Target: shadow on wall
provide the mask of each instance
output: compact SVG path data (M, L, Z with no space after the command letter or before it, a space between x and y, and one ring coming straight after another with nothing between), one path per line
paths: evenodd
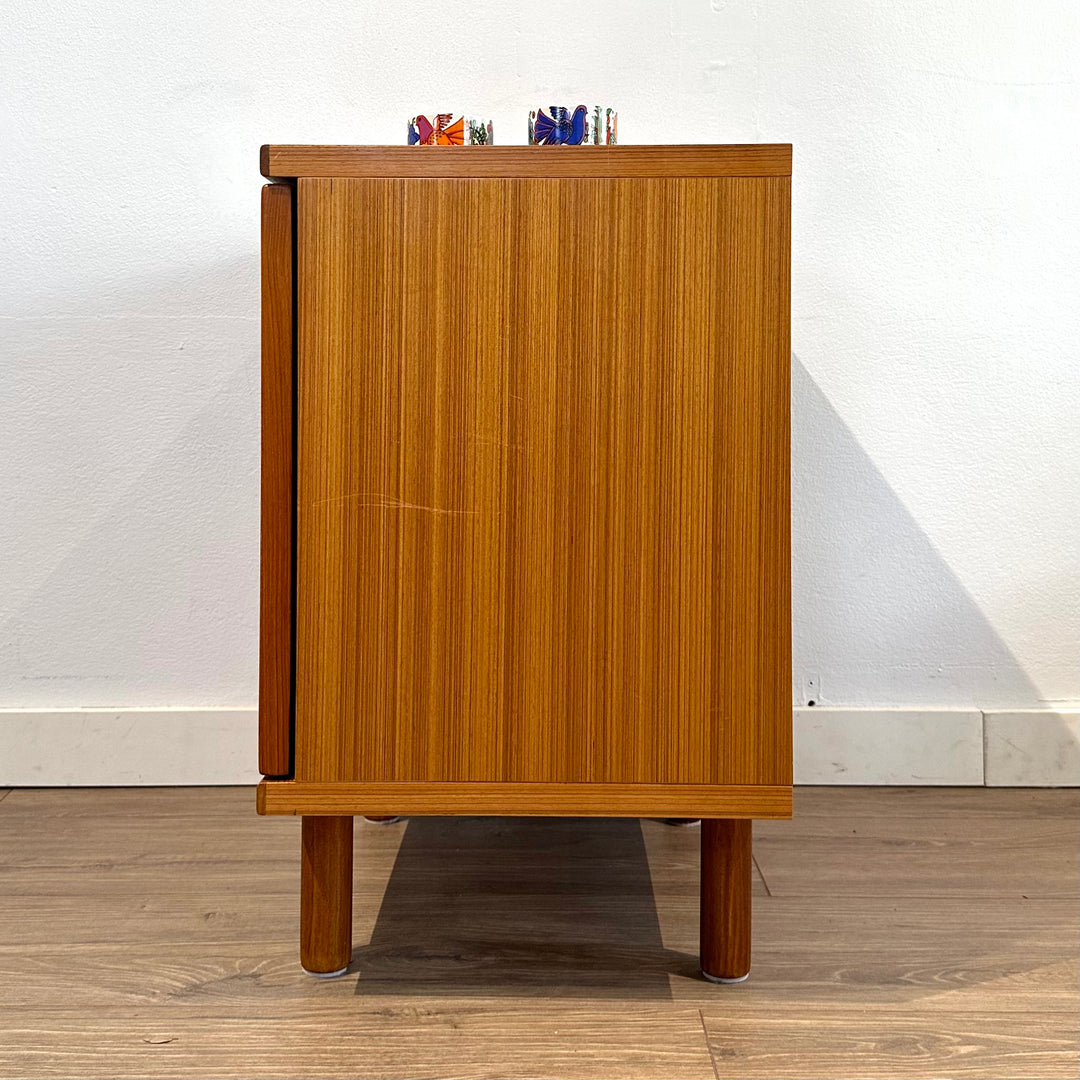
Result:
M188 282L165 280L111 292L96 315L79 311L15 318L3 333L18 360L0 384L11 380L9 401L20 402L10 466L17 481L9 586L0 605L0 705L11 707L244 705L256 698L259 496L259 326L257 305L235 316L178 315ZM236 262L205 268L204 278L221 286L243 275L246 267Z
M875 465L796 356L792 355L792 532L794 697L797 705L817 704L916 707L1032 708L1043 703L1038 689Z

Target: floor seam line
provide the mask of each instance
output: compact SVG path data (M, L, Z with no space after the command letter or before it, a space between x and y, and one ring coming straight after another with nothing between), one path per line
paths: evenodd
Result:
M761 868L756 855L752 853L752 862L762 882L768 897L772 897L773 893Z
M706 1023L704 1017L702 1007L697 1009L702 1029L705 1042L705 1046L714 1074L715 1080L720 1080L717 1064L711 1048L711 1044Z

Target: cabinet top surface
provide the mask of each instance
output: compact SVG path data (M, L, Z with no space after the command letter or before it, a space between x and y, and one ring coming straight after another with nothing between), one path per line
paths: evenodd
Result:
M407 178L604 178L750 176L791 176L792 167L791 144L655 145L576 147L508 146L427 147L405 146L314 146L270 144L260 148L261 173L271 180L310 177Z

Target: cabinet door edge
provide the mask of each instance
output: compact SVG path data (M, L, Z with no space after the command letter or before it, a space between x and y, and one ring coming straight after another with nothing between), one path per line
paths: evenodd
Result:
M294 287L293 192L290 185L272 184L262 187L261 222L261 487L259 700L259 769L265 776L292 776L292 755L295 513L294 364Z

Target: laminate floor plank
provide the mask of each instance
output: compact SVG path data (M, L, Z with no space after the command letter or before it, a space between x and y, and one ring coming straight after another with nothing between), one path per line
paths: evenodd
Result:
M794 946L795 928L771 941L768 933L798 915L790 910L766 920L757 937L752 979L735 992L700 980L692 951L608 945L550 935L546 950L504 928L474 938L434 936L427 942L392 941L373 947L363 921L353 921L358 933L351 972L336 984L349 987L345 996L388 1003L423 1000L449 1007L455 1001L574 998L589 1001L659 1001L706 1006L721 1001L733 1009L795 1003L812 1010L819 1005L946 1005L953 1012L1075 1008L1077 993L1076 960L1061 957L1072 927L1014 938L978 951L960 942L947 946L942 935L906 947L879 930L863 947L857 942L864 927L853 918L850 930ZM171 941L164 935L152 943L5 946L0 949L0 1008L85 1008L189 1005L195 1000L239 1007L253 999L286 1006L304 1004L313 993L309 978L297 969L294 921L289 933L238 941L223 932L218 940Z
M10 802L5 810L53 817L76 818L89 814L96 819L182 815L203 816L220 820L223 812L235 811L248 821L261 821L255 814L255 786L210 787L202 786L177 787L115 787L17 788L12 790Z
M272 823L254 813L254 788L176 788L162 789L18 789L7 802L0 834L0 918L13 897L95 898L107 901L111 910L135 897L142 903L156 897L204 897L208 913L222 897L243 898L298 893L300 818L281 818ZM362 825L357 827L356 868L359 889L367 882L381 894L405 830L404 822L396 825Z
M1069 901L1040 901L1022 907L991 900L923 902L904 905L878 900L820 900L816 899L756 902L752 978L741 988L739 1000L763 1006L778 1002L855 1006L870 1001L885 1004L949 1001L954 1010L1000 1011L1015 1008L1071 1008L1077 1001L1076 925L1078 905ZM693 950L695 913L690 905L660 904L665 946L675 955ZM672 978L672 993L675 1000L705 1004L716 1000L708 986L693 978Z
M719 1079L754 1076L800 1078L972 1078L1013 1080L1018 1077L1076 1077L1076 1011L992 1013L963 1013L868 1010L848 1008L817 1010L810 1016L803 1010L763 1010L756 1014L731 1016L716 1010L702 1010Z
M7 1047L0 1065L0 1076L11 1077L265 1077L426 1078L609 1077L713 1080L715 1075L698 1009L648 1008L580 1011L554 1005L543 1013L504 1002L495 1010L456 1009L452 1014L419 1008L343 1012L309 1011L289 1018L288 1023L255 1015L202 1018L136 1015L80 1021L48 1013L17 1016L5 1034Z
M1078 904L1075 872L1076 793L931 789L799 789L795 822L755 823L756 851L764 876L754 879L754 968L749 982L728 988L703 982L696 968L699 830L651 822L568 819L425 819L356 829L353 964L341 980L312 980L297 967L299 821L255 817L251 789L14 790L0 809L0 1077L322 1077L1075 1076L1077 1069Z
M1080 863L1080 796L1076 789L935 789L932 797L925 788L837 788L829 789L796 789L795 818L787 822L755 822L755 857L772 896L850 895L907 897L986 896L1028 898L1075 897Z
M1077 787L1059 788L1023 788L864 786L801 786L795 788L795 817L784 825L815 832L825 823L845 818L872 821L886 834L904 838L913 830L924 831L934 819L948 819L951 823L966 822L996 823L1002 827L1032 827L1042 820L1067 820L1080 803L1080 791Z

